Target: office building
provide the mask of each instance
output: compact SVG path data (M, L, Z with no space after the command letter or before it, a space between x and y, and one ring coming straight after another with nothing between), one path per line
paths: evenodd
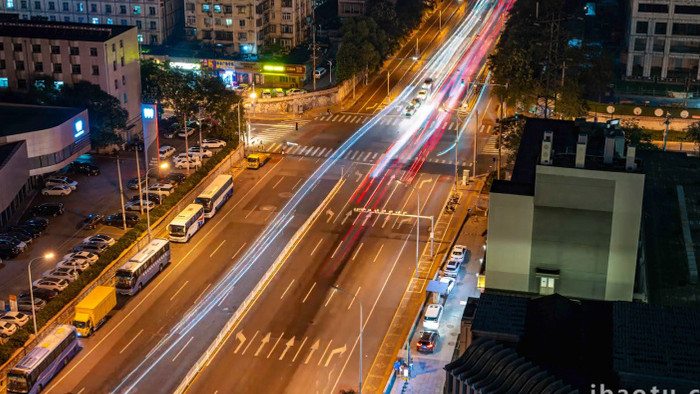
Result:
M632 301L635 281L645 176L640 170L633 146L625 147L624 133L613 124L606 124L540 119L527 119L511 179L507 181L494 181L490 192L485 280L486 288L543 295L555 293L576 298Z
M364 15L366 11L367 0L338 0L338 16L342 18L347 17L351 17L360 15Z
M630 78L681 81L700 79L700 4L695 0L631 0L626 60L626 76Z

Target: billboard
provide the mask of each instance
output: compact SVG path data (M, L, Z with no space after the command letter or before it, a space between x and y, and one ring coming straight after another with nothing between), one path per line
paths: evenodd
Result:
M145 173L151 168L159 168L160 164L158 150L159 150L158 127L158 112L155 104L142 104L142 118L143 126L144 148L144 154L147 167L143 172Z

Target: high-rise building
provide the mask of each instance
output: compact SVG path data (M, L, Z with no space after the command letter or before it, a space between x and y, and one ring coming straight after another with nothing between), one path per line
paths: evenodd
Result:
M26 20L39 18L54 22L68 22L130 26L136 26L138 30L138 41L143 44L156 45L165 43L172 39L182 35L183 23L183 0L136 0L123 2L108 0L97 0L88 2L83 0L0 0L0 12L19 14L20 18Z
M628 29L628 45L626 57L626 76L645 79L658 78L664 80L675 80L680 81L700 79L700 5L697 0L630 0L630 22Z
M313 9L310 0L232 0L228 1L214 0L185 0L185 30L187 38L201 40L212 45L224 47L227 53L256 53L261 45L278 45L286 49L290 49L304 42L310 37Z

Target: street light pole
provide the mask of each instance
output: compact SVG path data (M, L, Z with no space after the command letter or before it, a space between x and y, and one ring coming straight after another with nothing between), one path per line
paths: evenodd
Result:
M476 169L477 163L477 142L479 130L479 111L477 110L474 112L476 113L476 117L475 119L476 123L476 127L474 135L474 139L473 166L473 172L472 177L476 177L477 173Z
M33 285L31 273L31 265L34 261L42 259L49 259L53 258L54 254L50 252L42 256L36 257L30 260L28 264L28 271L30 294L30 300L32 308L32 317L33 321L35 338L38 337L38 332L36 318L36 312L33 293Z
M359 383L358 394L362 394L362 369L363 347L363 305L361 300L354 294L345 290L337 285L331 286L336 290L346 294L350 296L353 300L357 299L359 306L360 315L359 326L360 335L359 362Z
M417 210L416 221L417 219L416 228L416 277L420 276L419 275L418 271L420 255L419 248L419 241L420 213L421 206L420 203L420 195L418 189L414 186L409 183L403 182L401 180L397 180L397 182L403 184L412 188L416 192L417 200Z
M119 186L121 205L123 224L123 230L127 231L126 230L126 219L124 201L124 196L122 182L119 157L117 155L116 163L117 161L118 177ZM140 182L140 178L138 187L140 188L141 187Z

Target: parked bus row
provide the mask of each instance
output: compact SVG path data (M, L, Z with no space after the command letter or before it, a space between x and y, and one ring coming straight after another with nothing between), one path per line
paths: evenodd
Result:
M219 175L212 182L196 199L194 203L187 206L172 220L168 227L170 241L177 242L188 242L193 235L202 227L206 219L212 218L221 208L225 202L229 200L233 193L233 180L231 175Z

